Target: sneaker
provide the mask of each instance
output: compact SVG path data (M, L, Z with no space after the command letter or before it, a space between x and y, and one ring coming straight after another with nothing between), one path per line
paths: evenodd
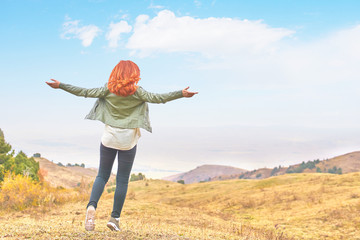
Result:
M96 211L94 207L90 205L87 209L85 223L85 229L88 231L93 231L95 227L95 211Z
M114 218L112 216L107 224L107 227L111 229L113 231L120 231L119 222L119 218Z

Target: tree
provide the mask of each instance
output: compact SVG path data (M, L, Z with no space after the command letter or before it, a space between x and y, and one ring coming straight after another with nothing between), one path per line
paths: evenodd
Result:
M319 160L316 160L312 161L308 161L305 163L304 161L299 165L297 167L291 166L287 169L286 173L301 173L306 169L312 169L316 168L316 164L319 163Z
M12 149L11 145L5 142L5 139L3 131L0 128L0 181L3 181L4 179L5 172L8 171L11 166L11 164L10 163L14 154L14 151L11 151Z
M58 162L57 165L62 167L66 167L60 162Z
M184 180L180 179L182 180L178 180L177 183L184 184L185 184Z
M14 152L10 153L9 153L12 149L11 145L5 142L4 134L3 133L1 129L0 130L0 164L3 164L7 161L13 156Z
M328 169L328 173L330 173L335 174L337 171L337 167L336 166L332 167L334 168Z
M14 170L15 174L18 174L31 177L34 180L39 180L38 174L39 168L39 163L35 161L33 157L29 158L26 155L26 154L21 151L16 155L16 156L14 160L15 166L14 164L13 172Z
M273 176L279 171L280 171L281 166L279 164L279 168L277 167L273 168L273 170L272 170L270 175Z
M34 180L39 181L38 170L39 172L39 163L34 160L34 158L28 158L25 153L21 151L14 157L14 150L12 150L11 145L5 142L4 133L0 130L0 181L4 181L4 176L6 172L12 172L18 175L30 176Z
M138 173L138 175L134 174L131 174L130 181L136 181L145 179L145 175L141 173Z
M340 168L335 167L337 166L332 167L334 168L328 169L328 173L337 174L342 174L342 169Z

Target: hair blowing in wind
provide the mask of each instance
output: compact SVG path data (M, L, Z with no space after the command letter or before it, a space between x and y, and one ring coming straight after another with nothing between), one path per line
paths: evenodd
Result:
M140 71L138 66L133 62L129 60L125 61L122 60L115 66L110 75L108 83L108 87L109 91L117 95L126 97L135 93L137 89L137 84L140 79Z

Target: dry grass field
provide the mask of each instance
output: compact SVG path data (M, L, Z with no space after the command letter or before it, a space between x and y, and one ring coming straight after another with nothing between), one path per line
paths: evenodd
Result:
M250 239L360 239L360 173L352 173L341 175L309 173L305 174L291 174L274 177L262 180L231 180L189 184L185 185L161 180L149 180L130 182L129 189L120 224L122 231L118 233L112 232L105 227L112 207L112 193L105 192L98 205L96 227L95 232L85 232L84 227L84 217L86 202L82 201L75 201L61 205L53 206L50 210L46 208L29 208L22 211L2 211L0 215L0 237L4 239Z

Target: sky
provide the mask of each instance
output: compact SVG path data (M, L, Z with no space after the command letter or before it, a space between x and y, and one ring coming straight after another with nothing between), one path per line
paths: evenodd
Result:
M150 116L153 134L142 130L133 169L134 173L141 172L152 178L158 178L190 170L204 164L219 164L251 170L264 167L286 166L304 161L329 158L360 149L359 75L360 45L360 1L342 1L320 0L316 1L262 0L245 1L195 0L171 1L143 0L139 1L81 0L48 1L42 0L1 0L0 5L0 53L0 128L5 132L5 138L17 152L21 150L30 156L38 151L44 157L57 163L84 163L88 167L98 167L100 141L104 126L100 121L83 120L96 100L77 97L61 90L52 89L44 83L51 78L73 85L88 88L101 87L106 83L113 67L121 60L133 60L141 69L140 85L149 92L162 93L183 89L188 86L199 94L189 99L180 99L164 104L150 104Z

